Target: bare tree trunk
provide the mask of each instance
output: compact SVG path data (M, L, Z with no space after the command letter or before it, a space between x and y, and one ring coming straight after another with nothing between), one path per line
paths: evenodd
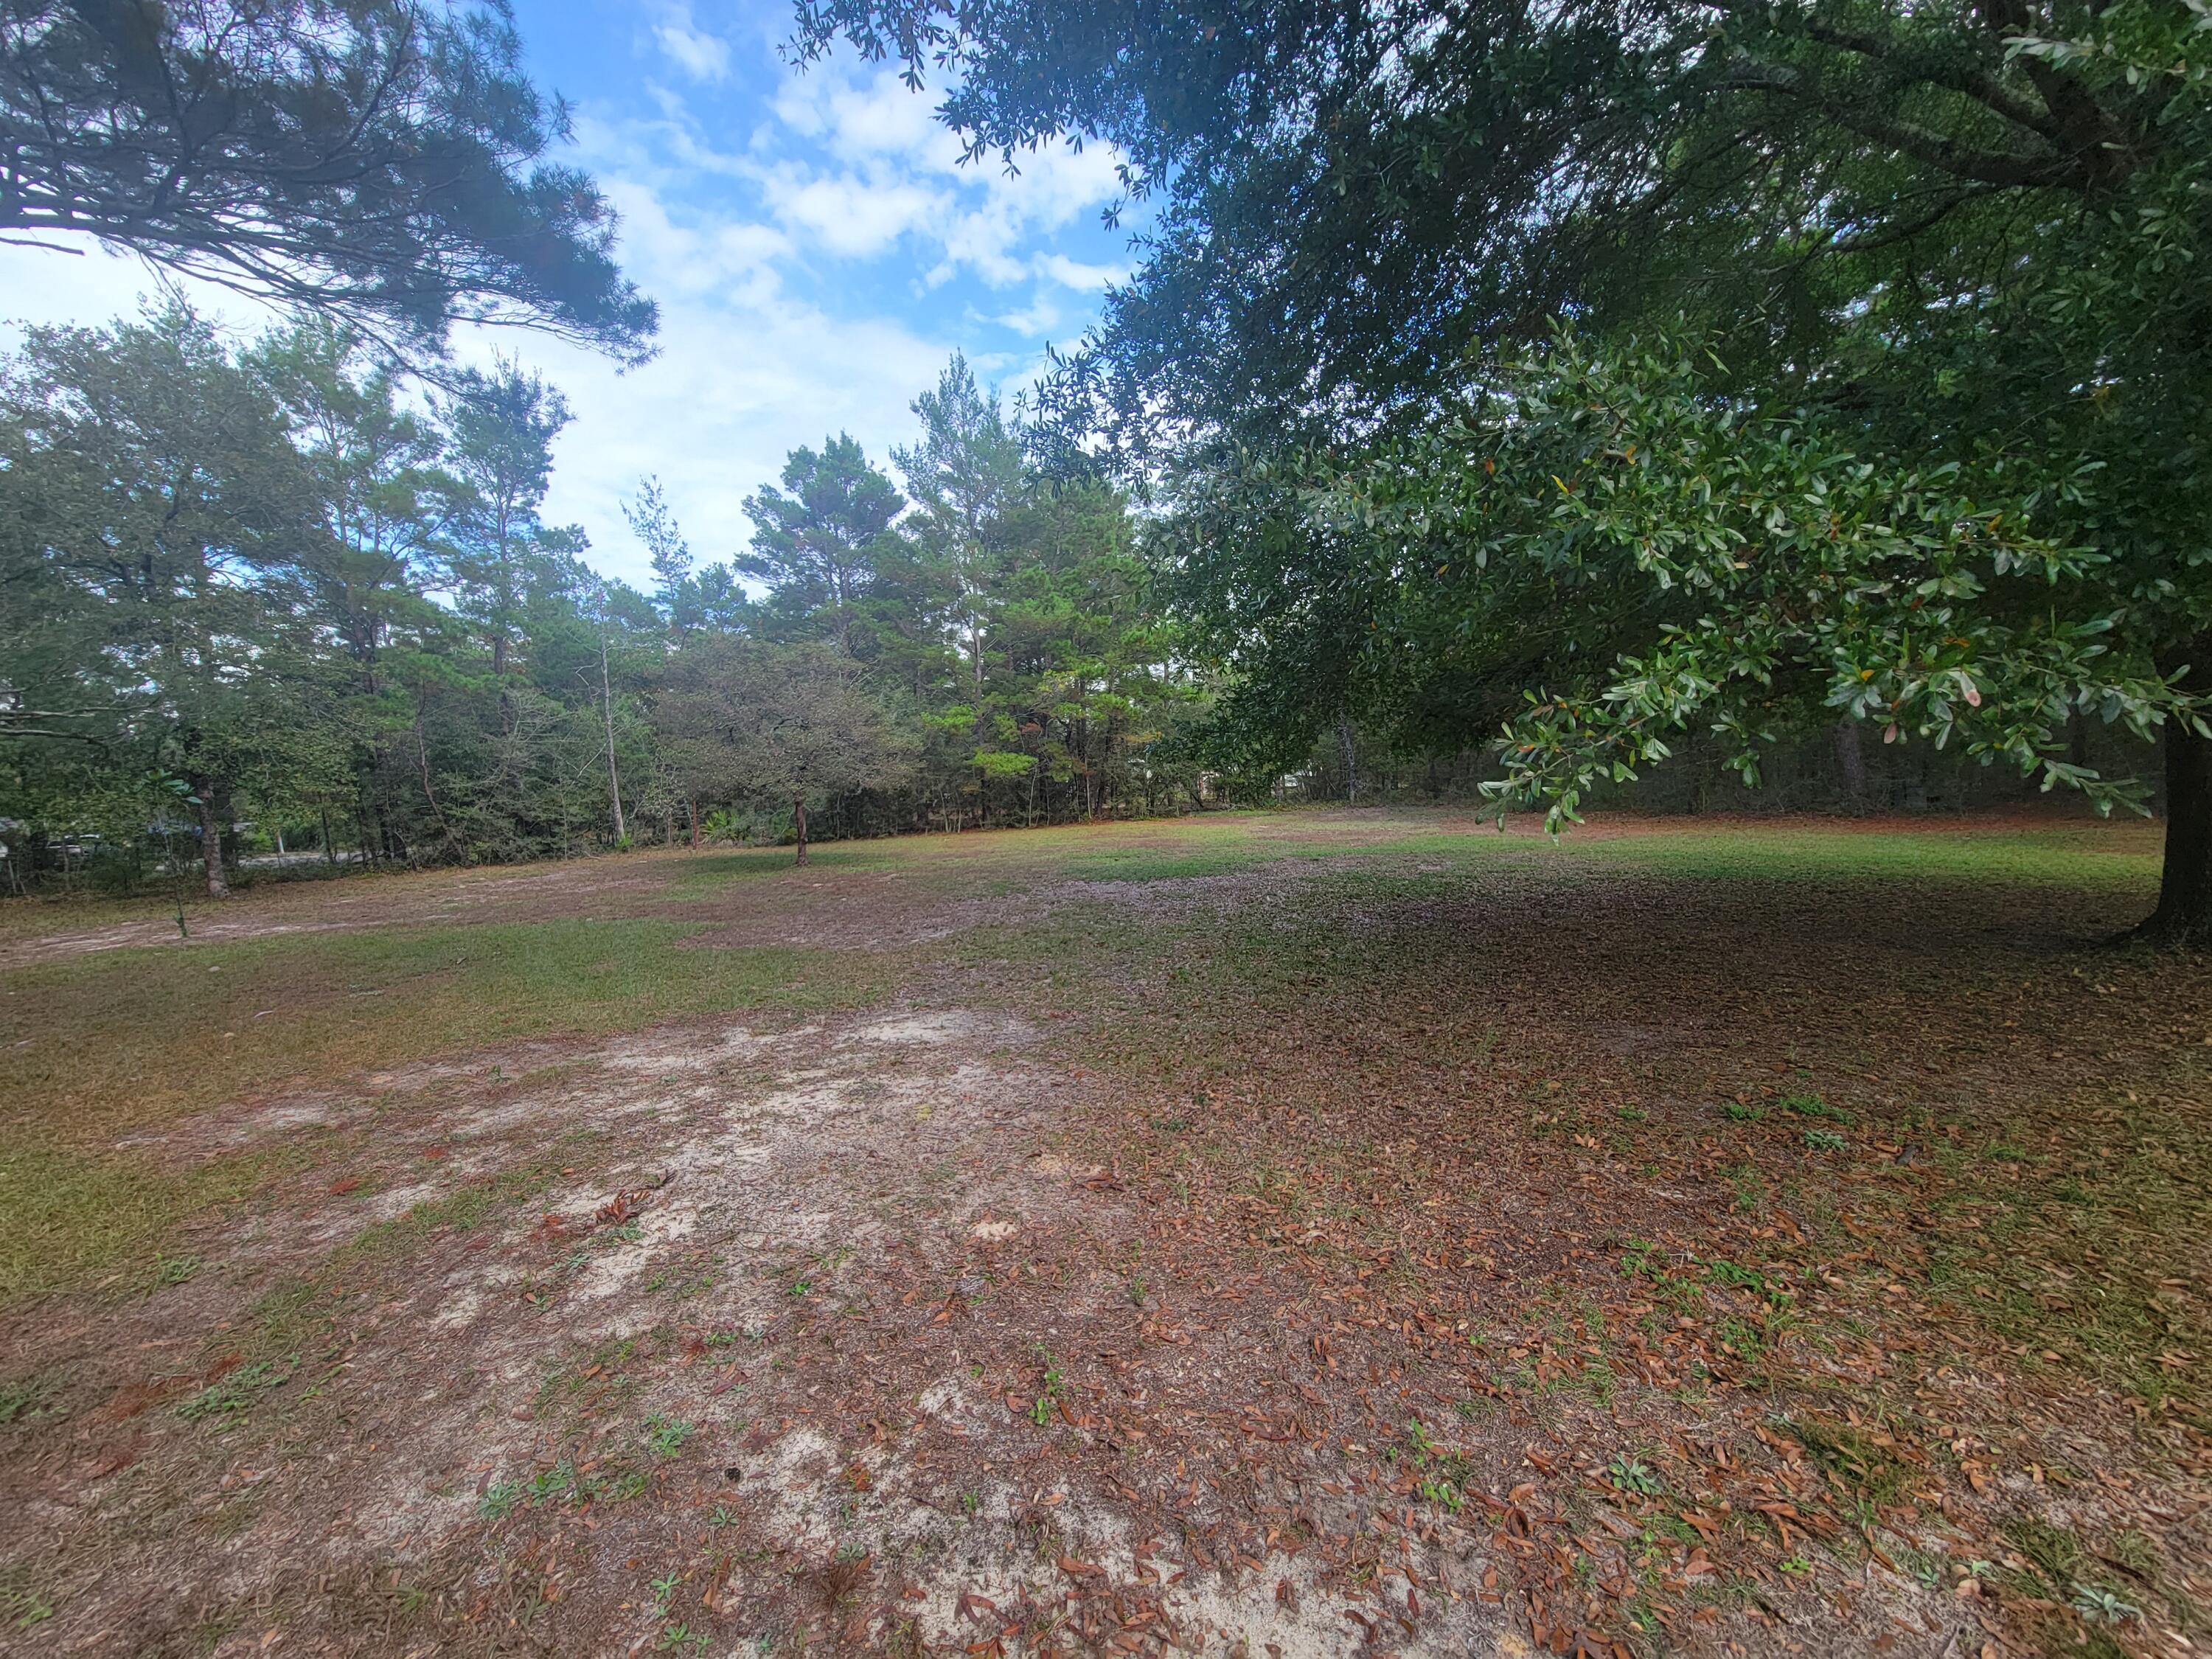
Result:
M325 855L326 864L335 869L337 862L334 847L332 843L328 808L325 804L319 808L323 850Z
M216 790L211 780L196 780L194 791L200 824L206 893L210 898L227 898L230 894L223 870L219 816L216 805Z
M2171 719L2164 731L2165 811L2166 831L2158 907L2137 931L2147 937L2177 943L2212 947L2212 742ZM2159 655L2160 672L2171 674L2187 665L2192 690L2212 676L2212 630Z
M1865 811L1868 803L1867 775L1862 744L1861 721L1848 716L1838 720L1833 728L1833 741L1847 809L1854 812Z
M794 862L796 866L804 866L807 861L807 817L805 796L794 797L794 811L796 835L796 854Z
M497 690L497 705L502 736L512 737L514 727L512 702L507 678L507 644L502 621L494 639L492 671Z
M419 775L426 797L449 848L457 856L464 856L463 851L435 796L427 761L421 718L419 713L415 727L416 741Z
M696 799L687 798L686 804L690 823L690 850L696 852L700 847L700 838L699 823Z
M2171 720L2166 726L2165 766L2166 832L2159 905L2142 927L2145 933L2180 943L2212 945L2212 743Z
M1352 726L1348 720L1340 719L1336 728L1345 768L1347 805L1356 805L1358 796L1358 783L1355 741Z
M620 793L611 715L611 700L606 639L603 630L601 636L603 711L610 775L616 842L617 846L627 838Z

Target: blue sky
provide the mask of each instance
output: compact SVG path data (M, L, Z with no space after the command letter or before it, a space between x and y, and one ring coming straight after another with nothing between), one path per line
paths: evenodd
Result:
M560 442L550 519L584 525L602 570L641 581L645 562L619 511L645 473L659 477L702 562L726 557L748 539L742 497L776 475L789 448L848 429L878 464L914 430L908 404L959 348L985 380L1012 393L1038 373L1047 343L1071 344L1096 314L1103 287L1127 269L1127 229L1107 232L1099 214L1118 195L1110 153L1097 148L1028 156L1015 177L994 162L961 167L957 143L932 118L937 94L909 94L890 69L843 58L798 74L776 55L791 19L787 3L721 6L664 0L516 0L533 77L572 101L576 141L566 155L593 173L622 213L624 267L662 306L661 355L650 366L621 374L586 351L514 331L459 340L461 356L481 361L495 347L542 369L566 392L578 417ZM131 260L0 247L0 319L96 322L133 309L150 280ZM258 323L251 307L216 295L207 302L245 330Z

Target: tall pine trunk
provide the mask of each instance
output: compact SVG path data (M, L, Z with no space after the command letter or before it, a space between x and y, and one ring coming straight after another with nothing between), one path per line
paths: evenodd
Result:
M600 635L604 721L616 843L618 847L628 838L620 793L616 757L614 729L612 725L611 682L609 676L607 644L604 630Z
M195 787L200 825L206 892L210 898L227 898L230 891L224 876L220 817L216 808L216 787L212 780L198 780Z

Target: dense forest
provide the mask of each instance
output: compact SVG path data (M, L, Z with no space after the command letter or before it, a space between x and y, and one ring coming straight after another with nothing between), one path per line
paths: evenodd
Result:
M1187 805L1197 775L1176 744L1204 700L1146 597L1125 499L1099 483L1055 484L1026 459L1017 423L957 357L915 403L918 437L892 457L896 482L842 434L793 450L781 476L749 497L750 546L720 562L699 561L654 481L642 480L627 514L655 575L648 593L595 574L580 531L543 521L553 442L569 416L559 391L514 365L445 375L443 389L414 397L356 330L313 320L238 346L179 304L103 330L32 331L0 389L0 586L10 734L6 765L15 862L127 883L194 860L214 891L243 846L380 863L517 859L679 837L802 835L855 832L1048 822Z

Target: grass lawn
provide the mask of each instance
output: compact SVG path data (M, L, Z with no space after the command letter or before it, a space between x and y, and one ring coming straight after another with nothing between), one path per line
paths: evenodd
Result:
M262 886L175 923L159 902L15 904L0 913L0 1651L167 1654L1022 1652L2185 1655L2212 1643L2212 1409L2206 1387L2212 1156L2212 963L2105 946L2155 892L2156 829L2034 819L1905 824L1603 818L1562 842L1443 811L1289 812L823 846L805 869L770 848Z

